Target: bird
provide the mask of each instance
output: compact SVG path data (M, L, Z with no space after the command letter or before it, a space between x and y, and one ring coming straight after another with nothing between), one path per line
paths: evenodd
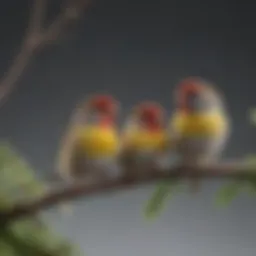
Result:
M225 103L224 98L215 85L200 77L189 77L182 80L177 86L174 93L175 108L168 125L169 134L174 138L177 155L181 164L187 166L195 166L204 167L217 162L221 155L227 143L231 130L230 116L229 115ZM198 177L192 174L191 192L197 192L201 186Z
M124 177L128 180L132 180L137 178L141 178L151 174L153 172L158 168L159 162L166 149L167 143L167 133L165 125L165 110L159 103L152 101L143 101L134 106L126 119L126 121L121 133L120 158L121 165L123 166Z
M108 168L109 172L115 163L119 148L119 134L117 124L117 120L120 109L120 104L113 96L106 94L95 94L84 100L76 107L73 113L66 133L64 134L59 153L57 163L57 171L62 178L68 182L78 181L81 179L89 183L98 182L110 178L111 174L106 172Z

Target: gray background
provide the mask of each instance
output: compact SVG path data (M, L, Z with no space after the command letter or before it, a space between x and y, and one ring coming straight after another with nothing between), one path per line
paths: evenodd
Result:
M50 173L60 137L72 108L82 95L97 91L105 91L112 93L122 101L125 113L134 103L144 99L152 99L160 101L167 108L171 109L171 90L178 80L189 75L199 75L216 82L225 93L234 124L232 138L226 152L226 156L235 157L246 155L254 150L255 132L247 119L247 109L255 104L255 86L256 48L254 8L253 2L247 3L222 1L162 0L157 1L147 0L100 0L95 2L78 27L71 33L64 36L62 41L39 54L19 83L19 87L4 108L0 109L0 136L9 139L43 176ZM171 202L161 218L152 224L145 223L140 211L154 186L145 186L129 191L79 200L73 217L61 217L54 211L50 212L50 220L63 234L73 240L90 256L105 255L117 256L140 255L153 256L157 255L234 256L253 256L256 251L256 214L255 199L242 195L227 209L222 210L214 207L212 199L219 182L207 181L201 193L196 197L185 194L179 196ZM26 25L29 1L12 0L3 2L0 9L0 31L1 35L0 48L0 72L4 72L9 61L18 49L22 34ZM58 1L52 1L49 17L57 11Z

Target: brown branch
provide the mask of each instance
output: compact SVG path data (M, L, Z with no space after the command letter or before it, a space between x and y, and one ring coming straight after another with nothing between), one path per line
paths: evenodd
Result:
M68 187L57 189L46 194L40 198L28 203L15 205L13 209L4 214L0 214L0 219L6 223L24 217L34 214L41 210L46 209L62 201L66 201L83 196L87 196L119 190L126 189L136 185L139 185L157 181L163 179L167 179L171 178L176 179L186 178L194 176L202 178L234 178L245 179L256 178L255 166L251 168L242 164L221 164L202 169L203 168L180 167L172 168L171 170L163 172L159 170L155 170L155 172L144 178L131 180L119 179L106 181L103 183L91 185L84 183L75 184Z
M69 0L60 13L52 23L47 29L43 29L43 25L45 17L46 1L48 0L34 0L34 4L31 9L31 13L28 25L27 31L23 40L20 51L14 59L12 64L5 74L0 82L0 102L1 106L6 102L9 96L13 91L17 82L20 77L24 72L29 63L32 59L36 52L44 47L50 42L52 42L57 39L60 34L64 29L69 22L73 20L76 20L83 15L82 14L85 10L88 5L88 0Z
M5 76L1 82L0 83L0 106L4 105L8 99L9 95L11 94L15 87L15 84L18 80L24 71L30 60L32 56L33 52L32 50L28 48L24 45L21 49L19 54L15 57L13 64L7 72Z
M30 21L28 25L27 37L30 35L34 35L41 31L44 20L45 13L46 7L46 1L44 0L35 0L34 4L32 7L31 12L31 16Z

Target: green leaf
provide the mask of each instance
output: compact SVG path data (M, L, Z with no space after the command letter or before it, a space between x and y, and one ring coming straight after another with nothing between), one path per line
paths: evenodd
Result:
M247 164L247 165L252 167L255 166L255 173L256 171L256 155L254 154L253 154L246 156L244 159L245 164Z
M69 242L62 238L57 234L53 233L49 227L43 222L39 216L35 216L27 219L18 221L10 225L8 230L3 232L0 227L1 234L0 235L0 255L7 256L76 256L81 254ZM44 183L37 179L32 168L13 150L8 143L0 143L0 211L5 211L13 207L16 202L20 202L32 199L41 195L47 191L47 187Z
M56 235L53 234L43 222L38 219L33 218L35 219L30 218L30 219L22 221L19 222L14 224L11 228L12 232L22 241L26 241L27 243L32 244L38 248L42 248L39 250L44 250L50 252L54 252L60 250L61 247L66 244L70 246L70 244L65 241L61 238Z
M37 180L34 174L33 170L25 160L15 153L8 144L2 143L0 146L0 197L7 197L9 201L13 203L17 201L25 200L36 197L42 195L45 191L45 185L41 181Z
M0 194L0 211L5 211L11 209L13 207L13 203L9 200L8 199L8 198Z
M23 241L15 236L16 235L11 232L7 231L2 234L1 239L3 240L10 245L12 245L13 251L15 251L17 255L24 256L35 256L33 255L42 256L52 256L54 255L50 253L45 250L41 250L41 249L32 244L30 244L26 241Z
M147 219L153 219L160 215L166 205L166 203L168 199L172 194L173 196L174 189L178 188L178 184L177 180L172 179L174 180L169 180L163 181L159 184L153 193L153 194L146 204L145 211L144 209L144 214Z
M252 195L255 195L256 193L256 155L253 155L253 154L246 157L245 157L244 161L247 166L254 169L255 167L255 177L252 177L248 179L243 182L245 191Z
M11 179L13 183L17 183L21 184L28 183L35 180L35 177L34 172L27 162L22 158L15 153L15 151L10 148L0 144L0 174L2 178L5 182Z
M240 183L236 181L235 181L233 182L232 182L227 185L226 185L218 191L216 196L215 203L218 206L224 207L230 204L237 196L240 192L243 185Z
M4 241L0 241L0 255L7 256L21 256L14 251L16 250L14 250L12 245L10 245Z

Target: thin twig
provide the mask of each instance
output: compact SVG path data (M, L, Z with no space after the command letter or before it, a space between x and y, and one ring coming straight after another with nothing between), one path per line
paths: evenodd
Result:
M19 53L15 58L13 64L7 72L5 76L1 82L0 83L0 107L1 107L5 104L8 99L9 96L13 91L15 87L15 84L18 80L22 74L29 62L32 56L33 52L24 45L21 49Z
M35 0L32 8L31 9L30 19L28 23L28 28L25 34L20 51L14 59L12 64L9 69L4 75L0 83L0 102L1 106L7 101L8 97L12 92L14 88L15 84L18 80L28 64L33 54L35 43L36 35L40 34L41 27L41 23L43 19L44 7L45 0Z
M69 22L74 21L81 17L82 14L85 9L89 6L90 2L89 0L75 0L71 1L67 1L66 5L62 6L62 10L60 13L48 28L44 33L42 37L42 44L50 43L56 40Z
M28 25L28 30L27 34L30 35L34 35L41 31L44 21L45 14L47 1L45 0L35 0L34 4L31 11L31 16L30 21Z
M28 24L28 28L22 43L20 51L14 59L13 63L5 74L0 82L0 106L3 106L6 102L9 96L13 91L18 80L23 73L37 51L41 49L58 38L62 31L70 21L78 19L86 9L88 5L89 1L87 0L69 0L60 13L52 23L47 29L43 29L43 25L45 17L46 7L46 0L34 0L34 4L31 9L31 13L30 18Z
M255 167L249 167L242 164L220 164L218 165L212 166L202 169L203 168L179 167L173 168L167 172L157 171L157 170L146 177L127 181L127 180L121 178L116 180L110 180L100 184L89 185L85 181L85 183L74 184L68 187L61 188L51 191L40 198L34 201L22 204L16 205L9 211L4 214L0 214L1 219L7 222L19 219L20 218L34 214L41 210L46 209L62 201L66 201L83 196L87 196L119 190L126 189L136 185L139 185L157 181L163 179L167 179L171 178L176 179L180 179L195 176L202 178L234 178L245 179L256 178Z

